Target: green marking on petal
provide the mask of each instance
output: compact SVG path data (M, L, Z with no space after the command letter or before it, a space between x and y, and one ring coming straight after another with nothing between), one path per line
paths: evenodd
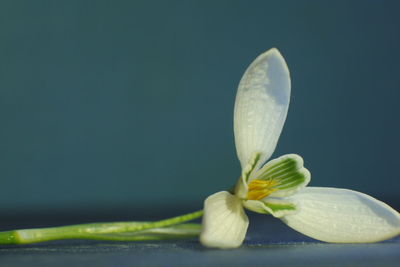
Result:
M270 214L278 218L286 215L296 213L297 211L297 205L293 202L286 200L279 199L279 200L275 199L273 200L268 201L250 200L244 201L243 204L246 208L252 211L263 214Z
M269 162L262 168L253 175L249 185L249 189L253 188L252 184L258 181L257 188L257 192L249 192L250 199L260 199L269 196L278 197L282 197L291 195L308 184L311 176L309 171L303 167L303 160L300 156L293 154L285 155ZM260 187L262 183L265 183L265 189Z
M254 171L260 163L260 159L262 154L261 152L254 152L253 156L242 172L242 176L240 176L239 180L236 185L234 191L236 196L240 198L245 199L247 196L247 182Z
M234 190L234 194L238 197L244 200L247 196L247 192L248 190L247 186L247 182L249 178L254 171L260 163L260 159L262 154L261 152L255 152L253 156L247 165L242 172L242 174L237 183Z
M252 173L255 168L259 162L262 153L260 152L255 152L253 156L250 161L245 168L242 173L242 177L245 182L247 182L251 173Z
M296 211L297 208L295 204L291 203L279 203L281 204L276 203L264 202L264 204L272 210L272 212L276 213L280 211Z
M297 163L296 159L292 158L287 158L283 159L279 158L270 162L265 165L266 168L263 168L260 172L259 176L270 177L278 177L283 174L290 171L298 169L297 168Z

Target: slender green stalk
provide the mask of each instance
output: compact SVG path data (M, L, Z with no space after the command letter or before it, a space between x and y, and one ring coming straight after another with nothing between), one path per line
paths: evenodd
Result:
M186 223L160 228L154 228L142 231L136 232L111 233L109 234L91 234L88 239L98 240L121 241L134 241L155 240L178 239L187 238L191 238L199 236L201 229L201 224L194 224Z
M183 223L200 217L204 214L202 210L191 213L167 219L154 222L125 222L99 223L83 224L67 226L32 229L26 229L0 232L0 244L25 244L64 239L86 239L107 240L124 241L147 240L156 240L170 238L174 236L193 236L198 235L199 230L194 226L185 227L181 226L169 227L171 226ZM130 233L123 235L116 235L122 233Z

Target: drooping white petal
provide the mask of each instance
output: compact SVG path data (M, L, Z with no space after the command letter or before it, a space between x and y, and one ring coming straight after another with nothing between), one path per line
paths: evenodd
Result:
M241 200L235 196L225 191L221 191L210 196L205 200L204 207L204 212L202 226L202 231L200 237L200 241L204 246L216 248L235 248L241 245L245 237L249 223L248 218L245 213L242 206Z
M285 60L277 49L273 48L257 57L244 74L240 82L237 93L234 114L234 126L235 140L237 152L243 170L256 151L262 153L260 164L264 162L271 156L274 151L285 121L289 104L291 83L288 69Z
M311 237L322 241L340 243L363 243L376 242L392 238L400 234L400 217L399 213L386 204L365 194L351 190L334 188L310 187L306 187L290 198L300 203L299 211L296 214L284 216L282 219L286 224L299 232Z

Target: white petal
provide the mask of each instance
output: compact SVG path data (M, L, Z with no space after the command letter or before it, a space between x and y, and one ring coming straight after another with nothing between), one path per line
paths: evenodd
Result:
M392 238L400 234L400 217L399 213L386 204L367 195L359 192L345 189L314 187L306 187L290 198L300 203L299 212L295 214L283 217L282 220L289 226L303 234L322 241L340 243L363 243L376 242Z
M218 248L235 248L241 245L245 237L249 223L248 218L244 212L241 201L236 197L227 192L221 191L210 196L205 200L204 207L204 211L202 227L202 231L200 237L200 241L204 246Z
M237 93L234 114L234 130L237 153L243 170L255 152L261 152L262 156L260 164L265 162L271 156L274 151L285 121L289 104L290 92L291 85L289 72L285 60L277 49L273 48L257 57L244 74L240 82Z

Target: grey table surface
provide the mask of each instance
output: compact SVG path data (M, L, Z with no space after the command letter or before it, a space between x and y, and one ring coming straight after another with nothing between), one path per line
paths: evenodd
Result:
M400 237L379 243L369 244L331 244L320 242L304 236L292 230L278 220L267 216L251 214L250 219L250 226L245 242L241 248L230 250L223 250L209 249L202 247L196 239L142 242L114 242L75 240L56 241L22 246L0 246L0 266L142 266L400 266Z

